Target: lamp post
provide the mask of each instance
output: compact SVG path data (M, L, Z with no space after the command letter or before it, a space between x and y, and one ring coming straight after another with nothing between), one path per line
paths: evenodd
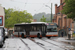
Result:
M52 21L52 4L51 2L51 7L50 7L47 5L45 5L45 6L50 8L51 10L51 23Z

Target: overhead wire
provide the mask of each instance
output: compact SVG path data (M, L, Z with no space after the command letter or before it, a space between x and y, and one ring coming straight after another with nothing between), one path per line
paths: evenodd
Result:
M36 12L40 11L44 6L43 5L48 4L49 4L49 2L52 0L49 0L48 3L44 3L43 4L41 8L39 8Z
M28 0L26 0L26 2L24 8L26 7Z
M10 0L10 1L19 3L23 3L25 2L14 1L15 0ZM44 4L42 3L24 3L27 4ZM25 1L28 2L28 1L29 0ZM47 3L46 2L46 4L47 4Z
M26 2L24 6L24 8L25 8L27 4L43 4L37 11L36 9L36 12L40 11L44 6L44 5L49 4L51 0L48 1L48 3L26 3L29 1L27 0L26 1ZM14 1L16 0L10 0L10 1L19 3L23 3L25 2Z

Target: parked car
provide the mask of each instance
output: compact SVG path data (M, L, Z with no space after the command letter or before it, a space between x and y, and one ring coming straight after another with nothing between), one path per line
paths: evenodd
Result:
M8 38L8 30L9 29L5 28L5 37Z
M4 43L5 39L5 31L3 27L0 27L0 47L2 47Z

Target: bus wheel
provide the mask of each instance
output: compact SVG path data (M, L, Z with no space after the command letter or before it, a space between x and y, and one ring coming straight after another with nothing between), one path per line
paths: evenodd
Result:
M38 38L41 38L39 32L37 35Z
M4 47L2 46L4 45L0 45L0 48Z
M2 44L1 43L0 48L4 47L3 46L3 41Z
M50 39L50 37L46 37L49 39Z
M22 32L21 37L24 38L24 34Z

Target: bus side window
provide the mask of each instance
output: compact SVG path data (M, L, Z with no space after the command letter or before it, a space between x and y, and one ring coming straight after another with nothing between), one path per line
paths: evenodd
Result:
M33 25L31 30L34 31L34 28Z
M43 31L45 31L45 26L43 26Z
M43 25L42 27L42 32L43 30Z
M36 31L36 27L34 27L34 31Z

